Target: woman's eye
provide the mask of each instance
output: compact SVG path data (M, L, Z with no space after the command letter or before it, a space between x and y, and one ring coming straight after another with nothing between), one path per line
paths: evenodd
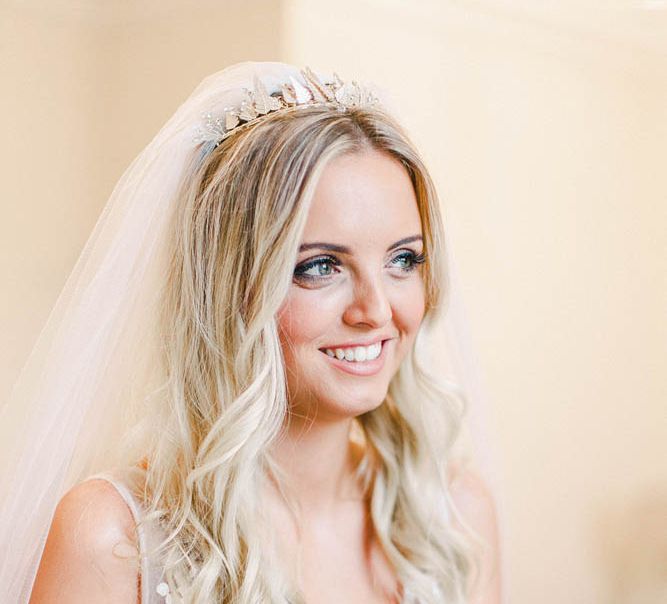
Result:
M326 258L317 258L309 261L297 266L294 272L295 278L312 279L316 279L330 276L338 271L334 267L339 263L333 258L324 257Z
M413 270L417 265L422 264L425 260L424 254L415 254L414 252L408 251L409 252L404 252L394 257L391 263L406 272Z

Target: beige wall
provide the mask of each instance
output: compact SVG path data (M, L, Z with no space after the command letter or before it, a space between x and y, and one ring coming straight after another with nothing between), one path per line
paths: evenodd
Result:
M5 284L0 317L3 336L0 394L5 395L116 179L134 156L205 74L242 59L279 59L373 79L395 93L396 104L433 171L444 200L449 235L455 251L484 382L494 462L500 478L508 602L534 604L657 603L665 588L664 514L667 485L665 418L667 324L666 240L667 172L667 40L665 13L609 12L601 2L561 2L559 10L531 11L528 1L438 2L389 0L256 2L183 2L106 3L34 1L1 3L0 115L4 125L0 278Z

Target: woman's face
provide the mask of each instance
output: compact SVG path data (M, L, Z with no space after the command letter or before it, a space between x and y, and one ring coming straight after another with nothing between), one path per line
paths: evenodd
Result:
M289 293L278 315L291 410L321 419L331 419L362 414L379 406L385 398L390 380L413 343L425 311L425 298L422 273L423 251L421 224L415 195L408 173L400 163L389 155L375 151L340 156L327 165L317 186L307 220Z

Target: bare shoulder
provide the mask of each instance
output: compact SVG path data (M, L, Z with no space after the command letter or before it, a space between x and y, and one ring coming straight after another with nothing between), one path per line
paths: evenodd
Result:
M450 490L459 511L472 518L478 515L474 512L481 513L483 517L491 514L495 516L495 504L493 496L489 487L476 469L470 465L455 461L450 461L449 466Z
M75 486L62 497L55 511L33 589L30 604L39 604L56 601L65 604L113 602L119 604L135 604L138 600L139 567L137 541L134 519L124 499L112 484L102 479L90 479Z
M483 551L480 563L480 582L471 598L471 604L500 604L501 600L500 551L500 542L496 504L492 491L487 483L475 469L469 466L454 462L450 462L450 493L456 507L466 525L470 527L483 542Z

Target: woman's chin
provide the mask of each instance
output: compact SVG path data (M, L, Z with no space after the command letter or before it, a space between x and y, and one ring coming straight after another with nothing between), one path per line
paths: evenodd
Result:
M321 411L326 411L327 415L337 415L343 417L355 417L374 410L381 406L386 397L387 390L385 387L382 391L359 393L348 393L347 396L333 399L330 395L320 402L319 406Z

